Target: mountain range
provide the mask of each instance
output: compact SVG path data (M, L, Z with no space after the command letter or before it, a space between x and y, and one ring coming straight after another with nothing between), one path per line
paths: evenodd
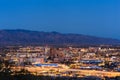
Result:
M67 33L69 34L64 34L57 32L46 32L38 31L34 31L26 30L18 29L16 30L0 30L0 45L95 45L108 44L106 45L120 44L120 40L109 38L104 38L92 36L79 34L75 34Z

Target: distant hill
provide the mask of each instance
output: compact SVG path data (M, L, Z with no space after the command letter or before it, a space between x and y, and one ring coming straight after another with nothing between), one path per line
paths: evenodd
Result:
M17 29L19 30L0 30L0 45L92 45L107 44L111 44L109 45L116 44L120 44L120 40L107 38L103 38L91 36L78 34L64 34L56 32L43 32L35 31L23 30Z

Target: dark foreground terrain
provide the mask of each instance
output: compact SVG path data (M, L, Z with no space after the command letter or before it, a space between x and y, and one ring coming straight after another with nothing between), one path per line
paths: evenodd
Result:
M37 76L29 74L24 74L20 73L15 75L11 75L7 73L2 73L1 71L0 76L0 80L102 80L104 79L92 76L83 77L79 78L75 77L58 77L44 76ZM120 77L111 78L105 77L104 80L120 80Z

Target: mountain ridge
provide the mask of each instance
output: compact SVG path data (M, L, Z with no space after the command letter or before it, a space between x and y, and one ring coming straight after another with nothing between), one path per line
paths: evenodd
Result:
M12 30L8 29L3 29L5 30L0 30L0 45L47 45L45 44L50 45L95 45L106 44L111 45L116 44L120 44L120 40L116 39L109 38L105 38L93 36L86 35L80 34L75 34L71 33L65 34L54 31L52 32L36 31L35 31L20 29L13 30L12 28Z

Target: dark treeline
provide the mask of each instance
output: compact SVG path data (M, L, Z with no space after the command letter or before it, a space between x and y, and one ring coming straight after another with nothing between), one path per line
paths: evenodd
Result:
M30 74L22 74L22 73L14 75L9 75L11 74L7 73L2 72L4 73L0 72L0 80L104 80L102 79L97 77L89 76L91 77L84 77L80 78L74 77L58 77L44 76L37 76ZM120 80L120 77L110 78L106 77L103 79L107 80Z

